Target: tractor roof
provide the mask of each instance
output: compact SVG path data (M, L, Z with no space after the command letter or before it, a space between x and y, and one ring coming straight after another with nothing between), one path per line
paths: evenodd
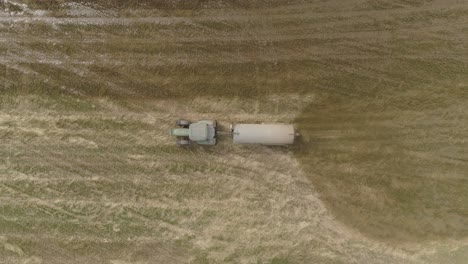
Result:
M190 140L197 141L203 141L208 139L208 124L204 123L194 123L189 126L190 133L189 131L189 136Z

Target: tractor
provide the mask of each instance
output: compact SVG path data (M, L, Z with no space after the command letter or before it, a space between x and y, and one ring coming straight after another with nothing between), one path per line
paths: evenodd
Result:
M170 136L177 136L176 145L180 146L189 145L193 142L200 145L215 145L217 141L216 136L216 130L217 122L213 120L204 120L193 123L187 120L180 119L175 122L178 128L174 128L170 130Z

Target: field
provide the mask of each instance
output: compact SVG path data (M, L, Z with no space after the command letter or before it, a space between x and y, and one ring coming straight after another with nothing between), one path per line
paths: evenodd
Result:
M21 3L0 0L0 263L299 263L466 263L468 250L468 2L460 0L239 1L133 1L103 0L87 2L26 0ZM216 147L178 148L167 132L181 116L192 120L215 119L226 129L230 123L255 122L294 123L302 135L295 147L235 146L228 137L222 138Z

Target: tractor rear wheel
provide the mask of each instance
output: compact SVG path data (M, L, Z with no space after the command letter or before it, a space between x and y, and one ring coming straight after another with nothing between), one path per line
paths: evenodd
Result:
M178 140L176 141L176 145L181 146L185 145L189 145L190 143L190 141L185 139L181 139L183 140Z
M191 123L190 121L181 119L179 120L177 120L176 123L178 126L183 127L189 126Z

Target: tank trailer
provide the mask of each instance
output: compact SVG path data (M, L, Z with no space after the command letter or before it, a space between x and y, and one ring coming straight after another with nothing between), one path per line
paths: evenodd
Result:
M181 146L193 143L201 145L215 145L217 142L217 137L222 135L231 136L234 144L251 144L274 145L290 145L294 143L295 138L299 136L293 125L283 124L231 124L229 130L227 131L218 130L216 120L204 120L192 123L191 121L181 119L176 121L177 128L170 129L170 135L177 137L176 144Z

